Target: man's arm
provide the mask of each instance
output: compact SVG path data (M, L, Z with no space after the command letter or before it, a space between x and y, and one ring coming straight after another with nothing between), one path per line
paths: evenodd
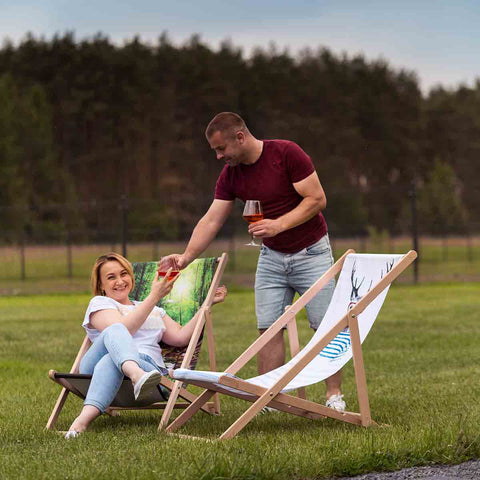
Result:
M293 184L295 191L304 198L299 205L289 212L276 219L267 219L250 224L248 231L256 237L270 237L304 223L316 215L326 207L326 197L322 186L316 172L314 172L302 180Z
M233 206L234 201L228 201L215 199L206 213L197 224L193 232L190 240L183 255L188 264L200 255L209 245L213 240L218 232L225 222L231 211Z
M184 268L202 253L209 245L225 222L233 207L234 202L215 199L204 216L199 221L193 231L192 235L184 253L180 255L176 254L170 255L161 259L159 263L159 269L164 269L170 267L178 268L180 269Z

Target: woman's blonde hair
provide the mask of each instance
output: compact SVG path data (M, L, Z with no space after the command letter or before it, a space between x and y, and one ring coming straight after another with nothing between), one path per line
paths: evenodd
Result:
M106 262L113 261L117 261L126 270L130 277L132 281L132 290L135 285L135 280L131 263L127 259L121 255L113 252L104 255L98 257L95 262L91 275L91 283L92 291L93 295L105 295L105 293L102 289L101 285L100 272L101 268Z

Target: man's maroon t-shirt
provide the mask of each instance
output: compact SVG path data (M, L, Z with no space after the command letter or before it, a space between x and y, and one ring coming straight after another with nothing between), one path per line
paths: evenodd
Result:
M293 184L305 179L315 171L311 158L295 143L287 140L264 140L262 153L258 160L252 165L240 164L234 167L225 165L217 181L215 192L215 199L226 200L230 201L238 198L244 201L249 199L261 201L265 219L275 219L294 209L304 199L294 189ZM303 249L319 240L328 231L324 216L320 213L304 223L281 233L273 237L263 238L263 243L270 248L285 253L292 253Z

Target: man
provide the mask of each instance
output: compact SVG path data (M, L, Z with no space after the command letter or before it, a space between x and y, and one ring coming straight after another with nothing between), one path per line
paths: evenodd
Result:
M163 269L172 266L184 268L204 251L213 240L232 210L235 198L261 200L265 219L249 225L248 232L263 241L256 272L255 289L256 313L260 335L282 314L286 306L292 303L295 292L303 294L333 263L325 219L320 212L326 207L326 197L310 157L295 143L285 140L258 140L249 131L242 118L235 113L224 112L215 116L208 125L205 133L207 140L218 159L224 161L225 165L217 181L214 199L208 211L197 224L184 253L171 255L162 259L158 265ZM285 364L285 346L282 330L271 341L258 355L258 370L261 374ZM308 319L311 327L316 330L324 316L335 286L333 280L306 307ZM346 408L341 393L341 371L326 380L327 406L342 411Z

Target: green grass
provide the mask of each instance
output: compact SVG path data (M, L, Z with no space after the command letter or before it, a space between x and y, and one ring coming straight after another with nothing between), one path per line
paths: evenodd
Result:
M0 377L3 391L0 400L0 479L108 478L217 479L223 478L310 479L438 463L454 463L480 456L480 405L480 351L478 347L480 295L476 284L437 284L416 286L394 285L375 325L364 345L364 355L373 419L387 426L366 429L331 420L311 421L281 413L255 418L235 439L225 442L208 442L178 438L157 432L159 412L126 412L117 418L103 417L95 422L89 432L73 441L65 441L60 435L43 430L61 388L46 377L50 368L67 371L83 336L81 321L89 296L76 294L0 297ZM214 323L219 369L225 368L256 336L252 291L233 288L225 303L214 308ZM181 433L206 436L213 439L222 433L247 407L247 403L227 398L222 401L222 415L216 418L200 413L182 428ZM350 363L344 370L344 392L348 407L356 411L357 404L352 367ZM80 399L70 396L59 420L58 429L66 429L81 407ZM307 389L309 398L321 401L325 393L323 384ZM305 343L310 334L304 316L299 316L301 342ZM240 373L243 378L255 374L256 367L252 362ZM206 348L199 368L205 365Z

